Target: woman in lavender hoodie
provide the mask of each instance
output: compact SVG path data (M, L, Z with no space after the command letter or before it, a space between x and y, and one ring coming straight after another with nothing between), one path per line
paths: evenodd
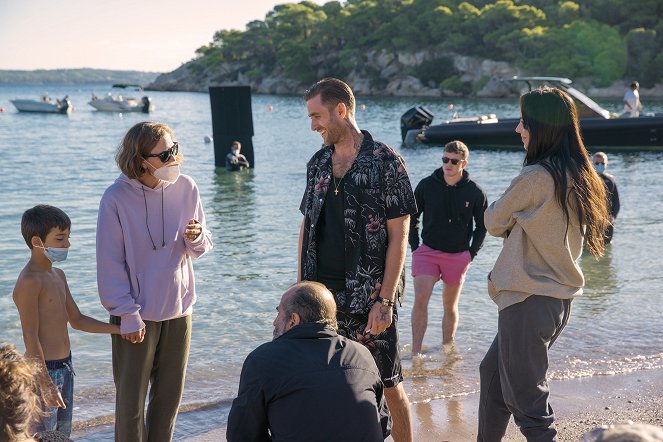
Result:
M115 441L171 441L184 382L189 350L192 308L196 298L192 258L198 258L213 247L211 235L207 228L197 186L191 177L178 173L182 158L172 130L162 123L143 122L135 125L127 132L116 154L116 161L122 173L105 192L100 202L96 245L98 286L101 302L111 315L111 322L120 325L121 334L112 337L113 373L116 389ZM150 386L147 416L143 415L148 386Z

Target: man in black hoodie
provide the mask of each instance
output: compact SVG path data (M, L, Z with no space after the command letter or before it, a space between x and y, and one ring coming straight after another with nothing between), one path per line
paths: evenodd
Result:
M411 318L413 340L412 355L420 354L428 319L428 305L434 286L438 280L443 279L443 300L444 312L442 325L443 333L443 346L448 349L452 345L458 322L458 302L465 276L470 264L482 246L486 233L483 216L487 206L487 197L483 190L469 178L468 172L464 170L468 163L469 150L465 144L459 141L453 141L445 145L442 160L442 167L434 171L432 175L420 181L415 190L415 195L418 213L413 215L409 235L409 241L412 251L412 275L414 280L415 300ZM420 217L423 214L422 245L419 238Z

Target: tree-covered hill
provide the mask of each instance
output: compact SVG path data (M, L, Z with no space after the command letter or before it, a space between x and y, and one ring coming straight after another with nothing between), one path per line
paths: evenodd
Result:
M458 56L504 63L519 73L587 79L595 86L607 86L619 80L637 78L645 88L661 82L663 73L663 0L585 0L567 1L533 0L464 1L454 0L349 0L342 3L333 0L321 6L309 1L277 5L261 20L249 22L244 30L219 30L211 42L197 50L197 58L186 64L179 76L209 83L254 83L276 76L301 84L308 84L325 75L366 79L378 87L396 77L412 77L429 87L465 93L477 92L489 79L470 78L458 69ZM412 62L398 64L398 71L384 75L385 65L377 65L373 62L380 54L401 57L405 54L421 54Z

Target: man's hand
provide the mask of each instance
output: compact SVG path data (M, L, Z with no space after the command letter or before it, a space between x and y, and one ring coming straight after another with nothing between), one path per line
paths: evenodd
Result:
M380 303L376 302L369 313L368 318L366 333L369 333L373 335L378 335L384 332L392 324L393 307L387 307Z
M55 407L66 408L66 405L63 399L59 390L51 380L50 377L46 381L42 382L41 389L41 393L42 399L45 405L49 407Z
M365 332L374 335L382 334L392 323L393 307L387 307L380 303L376 302L369 313L367 325ZM375 291L371 294L370 298L375 299L380 295L381 287L381 283L375 283Z
M121 334L121 337L126 340L132 343L139 343L143 342L145 334L145 328L143 328L138 331L133 333Z

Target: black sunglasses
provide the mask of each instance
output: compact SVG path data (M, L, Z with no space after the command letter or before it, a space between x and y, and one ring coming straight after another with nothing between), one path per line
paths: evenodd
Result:
M150 157L158 157L162 163L166 163L170 160L171 156L175 156L178 154L179 146L177 142L174 143L170 148L163 151L157 154L142 154L142 157L146 159Z
M605 163L601 162L594 162L594 165L605 165Z
M453 164L451 165L457 165L463 160L459 159L454 159L447 157L442 157L442 160L444 164L446 164L450 162Z

